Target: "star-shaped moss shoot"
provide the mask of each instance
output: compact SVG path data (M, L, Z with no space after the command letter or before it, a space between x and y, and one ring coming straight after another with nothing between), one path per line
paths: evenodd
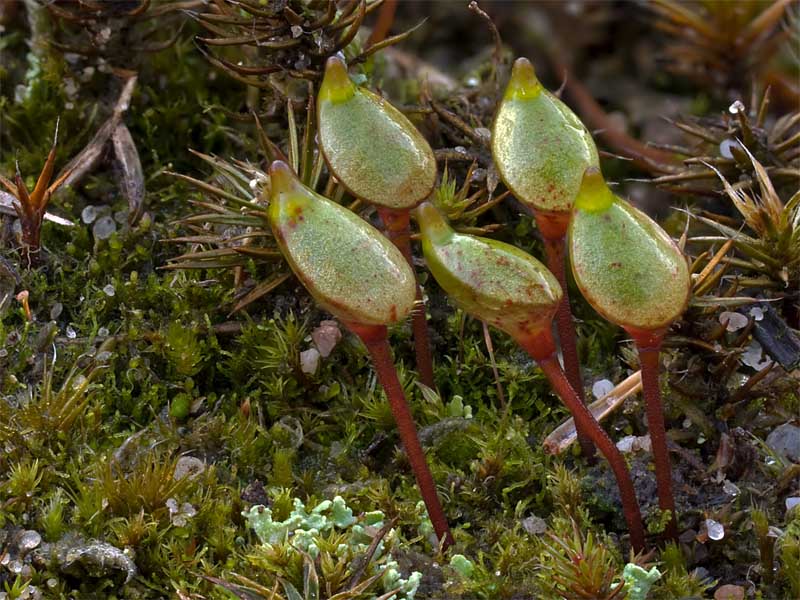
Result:
M58 133L58 122L57 122L52 146L33 190L29 191L24 181L17 163L15 177L13 182L0 175L0 182L14 197L18 201L13 205L20 220L22 241L21 254L22 262L29 267L38 265L41 261L40 252L40 242L41 230L47 207L54 193L72 173L74 166L70 167L59 175L53 183Z
M562 102L544 88L537 78L532 64L526 58L519 58L514 63L511 76L493 124L492 139L492 152L497 169L507 187L534 214L545 244L549 268L556 275L565 293L556 318L566 371L572 385L583 400L583 386L577 352L575 328L570 310L565 273L566 235L573 204L579 189L583 173L588 166L598 165L598 154L591 135L575 114ZM584 454L589 455L593 452L584 432L578 432Z
M337 317L364 342L371 356L379 379L386 392L408 458L438 537L446 545L453 542L418 436L413 419L392 361L387 335L387 325L401 321L410 313L415 301L415 282L412 270L398 249L375 229L352 212L305 187L286 163L276 160L269 168L271 194L269 217L272 230L279 247L293 271L319 305Z
M326 64L325 74L317 99L320 147L333 175L355 196L377 206L388 235L401 250L411 265L409 212L431 193L436 181L436 161L432 150L426 140L406 117L386 100L366 89L355 85L349 76L344 61L338 57L331 57ZM412 315L417 365L422 383L434 387L432 360L421 290L417 288L418 309Z
M690 291L690 277L684 256L669 236L649 217L613 194L597 168L588 168L576 200L570 231L570 255L575 279L583 295L602 316L624 328L633 338L639 351L648 422L656 468L660 508L673 514L667 534L675 537L677 528L669 459L658 379L660 345L664 334L670 325L686 308Z
M644 534L640 511L627 467L618 449L579 399L560 368L551 331L553 319L562 295L560 286L556 279L539 261L516 247L497 241L454 232L440 212L431 203L424 203L414 211L420 228L425 259L431 273L452 300L466 312L508 333L535 359L564 403L610 463L619 487L633 547L638 551L644 547Z

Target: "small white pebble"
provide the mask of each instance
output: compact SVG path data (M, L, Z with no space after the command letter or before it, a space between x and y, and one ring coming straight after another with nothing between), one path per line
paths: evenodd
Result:
M729 110L730 114L735 115L741 112L745 112L745 105L739 100L737 100L729 106Z
M607 379L601 379L594 383L592 387L592 393L595 398L599 399L611 392L615 388L614 383Z
M710 539L716 541L723 539L725 534L725 530L723 524L716 521L712 519L705 519L705 526L707 530Z
M744 315L737 312L725 311L720 314L719 319L719 323L726 323L726 330L729 332L734 332L747 326L749 319Z
M115 295L115 289L113 285L109 284L105 286L104 285L103 291L107 296L112 297Z
M724 158L732 159L733 157L732 149L740 145L734 140L725 138L720 144L719 147L720 155Z

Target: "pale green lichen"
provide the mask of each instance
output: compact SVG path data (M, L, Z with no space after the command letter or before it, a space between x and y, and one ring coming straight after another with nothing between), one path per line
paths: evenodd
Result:
M445 405L447 417L457 418L472 419L472 407L464 404L462 396L456 395Z
M336 555L340 557L363 555L367 552L376 531L384 526L385 514L380 511L367 512L357 520L343 498L337 496L332 500L324 500L309 510L299 498L293 498L293 510L285 520L275 519L271 509L262 505L254 506L242 513L263 545L273 546L288 544L286 552L301 550L315 559L320 555L320 539L332 532L347 534L346 541L337 547ZM399 569L399 565L385 549L395 543L397 533L391 528L377 545L367 571L370 576L379 574L384 593L397 590L396 594L386 600L413 600L423 575L415 570L405 579ZM422 514L426 514L422 504Z
M623 578L625 583L627 594L627 600L646 600L648 594L653 584L661 578L662 574L655 566L647 570L633 563L627 563L623 570Z
M468 579L473 575L475 568L474 564L462 554L454 554L451 558L449 565L458 573L461 578Z

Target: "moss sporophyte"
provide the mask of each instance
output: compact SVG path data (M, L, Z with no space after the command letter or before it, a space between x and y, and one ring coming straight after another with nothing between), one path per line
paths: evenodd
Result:
M466 312L507 333L536 360L557 393L586 433L609 461L619 487L633 547L637 551L644 549L644 529L632 482L622 455L576 394L559 366L551 327L563 293L558 281L539 261L516 247L497 241L455 232L436 208L427 202L413 211L421 231L422 246L428 268L449 297Z
M644 395L647 407L647 417L656 468L660 509L671 512L672 517L667 530L668 536L677 537L677 527L669 458L658 378L660 346L665 333L673 321L682 314L688 302L691 282L686 262L680 250L666 233L649 217L613 194L606 184L598 168L587 168L576 200L569 232L571 262L575 279L584 297L606 319L624 328L635 341L640 357Z
M557 324L566 373L571 384L583 402L583 385L577 351L575 328L570 310L565 272L566 236L573 204L585 169L599 164L596 146L589 132L574 113L562 102L544 88L537 78L532 64L526 58L519 58L514 63L511 75L493 123L491 144L494 161L501 178L517 199L533 213L545 244L548 266L558 280L564 292L557 312ZM579 426L578 433L584 455L589 456L594 452L587 434Z
M320 306L338 318L363 341L372 359L380 382L386 392L407 455L438 538L446 546L453 542L444 513L438 498L435 485L418 438L414 421L393 363L387 337L387 326L402 321L412 311L416 292L414 275L409 264L398 249L375 229L355 214L305 187L286 163L276 160L269 168L271 193L269 219L276 241L292 270Z
M395 243L410 264L412 260L409 225L409 211L432 193L436 180L436 161L430 145L406 117L386 100L366 89L355 85L350 78L344 61L337 57L332 57L327 61L324 78L317 98L320 148L332 173L353 195L376 206L389 238ZM411 313L417 364L421 381L429 387L434 387L432 359L421 289L416 285L416 309Z

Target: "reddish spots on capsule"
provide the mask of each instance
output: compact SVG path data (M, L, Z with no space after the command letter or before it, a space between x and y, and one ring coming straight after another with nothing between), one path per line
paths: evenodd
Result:
M612 262L610 265L611 268L616 269L622 268L622 263L620 262Z
M390 308L390 319L392 322L397 321L397 309L396 305L393 304Z
M497 264L502 266L506 266L510 265L510 261L505 257L504 256L500 256L497 260Z

